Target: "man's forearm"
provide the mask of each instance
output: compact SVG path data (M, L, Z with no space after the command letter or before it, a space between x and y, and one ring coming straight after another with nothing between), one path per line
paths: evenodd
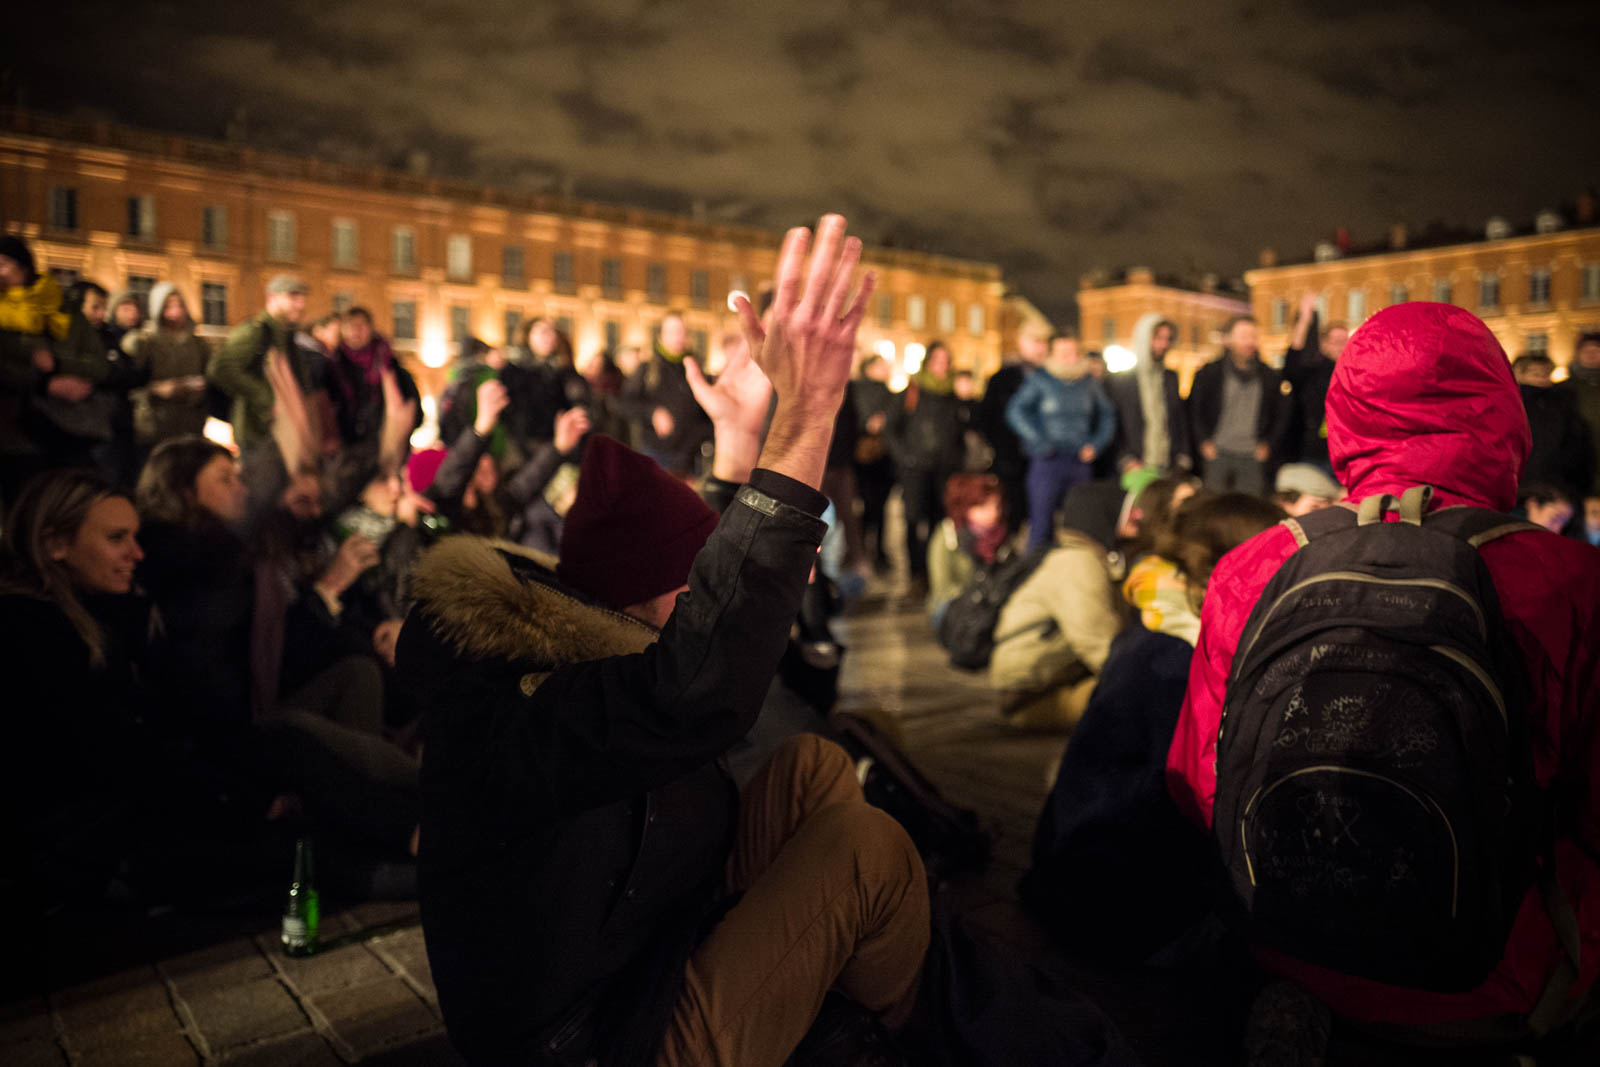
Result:
M759 454L759 466L791 478L814 489L820 488L831 440L835 415L842 400L842 394L828 410L824 405L815 405L809 410L802 410L799 405L787 403L781 396L765 443Z

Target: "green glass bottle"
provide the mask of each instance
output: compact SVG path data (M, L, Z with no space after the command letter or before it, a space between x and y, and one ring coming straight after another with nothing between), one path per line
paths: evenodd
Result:
M290 887L282 917L281 938L285 954L292 957L310 956L317 951L319 939L320 915L319 896L314 884L313 849L309 837L297 840L293 880Z

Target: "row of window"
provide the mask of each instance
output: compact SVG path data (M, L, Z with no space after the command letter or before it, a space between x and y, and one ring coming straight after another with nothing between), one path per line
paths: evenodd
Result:
M293 211L273 210L267 214L266 259L276 263L294 263L298 257L298 221ZM332 221L330 259L333 269L360 269L359 232L356 220L337 218ZM390 235L390 270L397 275L415 275L418 271L416 233L410 226L395 226ZM50 189L49 218L51 229L71 232L78 229L77 189L55 185ZM128 198L127 236L153 242L156 234L156 207L154 197L146 195ZM473 281L473 242L470 235L450 235L446 248L446 275L453 282ZM229 220L226 206L214 205L202 208L202 246L219 252L229 247ZM518 288L528 282L525 248L509 244L502 249L501 285ZM576 293L575 263L572 252L556 251L550 265L554 291L566 294ZM623 262L618 257L601 260L601 290L605 300L624 299ZM654 262L646 268L646 296L649 303L665 305L669 302L667 267ZM689 302L694 308L711 308L710 273L695 269L689 279ZM905 297L905 318L908 329L920 330L928 328L927 302L919 295ZM952 300L941 300L936 307L936 329L950 335L957 331L957 306ZM887 293L879 295L876 309L879 326L889 329L895 322L895 297ZM986 325L985 306L975 302L968 307L966 328L972 336L983 336ZM744 288L743 279L736 279L733 288Z
M1527 304L1531 307L1541 307L1549 304L1551 297L1551 271L1547 268L1535 268L1528 273ZM1486 311L1496 311L1502 307L1501 278L1498 273L1484 273L1479 276L1478 309ZM1600 302L1600 263L1589 263L1582 267L1580 300L1584 302ZM1365 289L1352 289L1347 293L1346 320L1353 325L1364 319L1367 314ZM1272 304L1271 319L1273 328L1286 329L1290 324L1290 307L1287 299L1277 299ZM1454 303L1454 289L1450 279L1436 279L1433 284L1432 300L1442 303ZM1405 285L1396 283L1390 286L1389 305L1408 302L1410 295ZM1328 320L1327 296L1323 294L1318 309L1324 322Z

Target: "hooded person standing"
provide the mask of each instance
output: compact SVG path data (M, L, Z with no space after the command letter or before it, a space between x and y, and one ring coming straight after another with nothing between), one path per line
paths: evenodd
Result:
M780 662L823 533L821 484L832 425L850 371L857 328L874 286L868 274L851 304L860 241L845 242L843 218L822 220L806 284L800 280L810 234L791 230L778 259L775 307L765 328L747 299L737 307L753 356L778 393L770 432L717 433L719 459L742 454L755 469L720 519L694 492L647 459L601 436L590 442L557 564L468 537L446 538L416 569L417 606L401 633L397 664L427 704L419 865L423 929L451 1040L471 1062L604 1063L611 1065L727 1063L779 1067L809 1029L830 987L891 1020L913 997L930 931L925 876L910 840L890 816L865 804L849 757L812 734L790 740L738 794L717 759L753 725Z
M1133 369L1109 375L1104 386L1117 412L1116 460L1119 473L1136 467L1152 467L1161 471L1190 471L1194 469L1193 443L1181 395L1178 374L1163 363L1177 336L1177 326L1157 313L1147 313L1136 322L1130 344L1137 360Z
M210 353L207 344L196 334L194 321L176 285L161 282L150 293L150 318L145 327L124 336L121 349L134 361L144 385L132 392L134 440L144 455L161 442L177 436L201 434L207 417L205 402L205 372Z
M1335 370L1327 399L1330 454L1336 479L1350 491L1347 507L1424 484L1434 488L1431 510L1461 505L1509 513L1530 447L1529 427L1506 355L1492 332L1472 314L1450 305L1413 301L1379 311L1353 335ZM1580 964L1562 1010L1579 1006L1600 965L1600 792L1591 787L1593 770L1600 762L1600 556L1579 540L1526 528L1489 541L1478 550L1531 683L1518 714L1526 715L1536 779L1555 800L1554 874L1581 931ZM1537 884L1521 900L1501 961L1480 985L1463 993L1433 992L1384 984L1261 949L1256 953L1269 970L1294 980L1343 1017L1409 1034L1419 1028L1524 1019L1532 1012L1567 954ZM1203 826L1211 825L1217 792L1218 735L1229 678L1248 618L1271 578L1299 547L1293 531L1281 524L1244 543L1219 562L1209 584L1185 700L1167 760L1167 786L1181 810Z

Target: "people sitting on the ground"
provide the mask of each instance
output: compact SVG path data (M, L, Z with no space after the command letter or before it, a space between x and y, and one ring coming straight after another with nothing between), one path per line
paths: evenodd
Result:
M947 483L944 500L946 516L929 539L927 568L929 587L925 608L935 632L948 605L970 582L977 567L994 564L1008 545L1010 531L1003 511L1002 486L995 475L963 473L951 476Z
M1163 363L1177 339L1177 326L1157 313L1148 313L1136 321L1129 346L1137 359L1133 369L1108 375L1104 387L1116 410L1117 435L1114 448L1118 473L1135 466L1150 466L1162 471L1191 471L1195 469L1194 450L1177 372Z
M1031 553L1051 543L1055 528L1055 516L1069 490L1093 479L1093 462L1110 448L1116 434L1116 411L1080 353L1076 336L1060 333L1051 339L1049 353L1043 365L1030 375L1007 406L1007 420L1029 456L1028 474L1029 526L1027 549Z
M201 434L207 418L205 369L210 357L208 345L195 333L195 323L178 289L170 283L159 283L150 291L150 316L144 328L126 333L121 342L122 351L132 358L139 372L140 386L131 393L134 440L142 455L172 437Z
M1449 898L1398 892L1331 927L1330 905L1298 916L1286 899L1282 920L1306 930L1343 930L1341 953L1360 937L1366 945L1394 945L1393 952L1358 966L1415 967L1433 959L1403 943L1425 929L1420 922L1395 930L1391 913L1425 906L1444 923L1451 899L1480 909L1504 900L1509 931L1499 962L1484 976L1455 975L1473 988L1439 991L1365 977L1344 966L1299 959L1295 952L1257 948L1265 967L1306 987L1341 1016L1419 1041L1469 1040L1466 1029L1518 1039L1520 1025L1545 1001L1536 1023L1547 1028L1582 1006L1594 977L1577 945L1600 939L1600 794L1589 786L1590 770L1600 759L1596 696L1600 685L1600 556L1576 540L1506 523L1530 446L1529 429L1508 361L1493 333L1472 314L1450 305L1412 301L1377 312L1352 337L1334 373L1326 405L1334 475L1351 493L1343 509L1367 509L1369 519L1399 509L1423 531L1467 519L1496 524L1475 550L1494 589L1475 601L1483 616L1514 632L1485 656L1505 652L1522 661L1527 689L1515 679L1516 663L1473 662L1461 676L1446 673L1428 687L1470 694L1474 675L1508 678L1510 734L1486 733L1482 744L1500 747L1514 782L1530 779L1515 753L1531 751L1532 775L1549 792L1553 847L1540 851L1535 830L1504 838L1531 855L1507 869L1450 867L1447 846L1369 877L1355 870L1336 883L1307 878L1300 887L1326 901L1325 888L1355 893L1413 879L1425 870L1449 883L1452 868L1468 878ZM1244 629L1267 585L1306 542L1281 525L1227 554L1214 571L1187 693L1168 759L1168 789L1189 818L1210 827L1219 793L1239 789L1243 779L1218 775L1219 727ZM1383 761L1404 755L1390 740L1367 739L1383 723L1362 713L1359 696L1343 703L1292 709L1326 725L1315 758L1325 765L1361 743ZM1507 774L1459 768L1464 790L1486 802L1449 834L1434 822L1435 840L1475 841L1502 812L1524 812L1529 794L1507 790ZM1305 801L1306 827L1280 844L1351 848L1381 827L1344 837L1353 808ZM1388 617L1409 603L1434 604L1426 595L1386 600ZM1279 752L1287 735L1274 743L1263 727L1259 751ZM1467 612L1461 634L1482 634L1477 614ZM1426 649L1414 644L1409 662L1426 669ZM1488 722L1499 717L1490 696L1479 695ZM1257 874L1284 874L1257 854ZM1399 675L1370 676L1373 684L1393 688ZM1497 924L1487 922L1474 944L1496 934ZM1236 825L1213 840L1240 841ZM1509 897L1484 888L1499 878ZM1490 514L1446 511L1462 504ZM1430 760L1450 754L1427 745Z
M1344 490L1319 466L1309 463L1290 463L1279 468L1274 480L1274 501L1291 517L1297 517L1334 504L1345 497Z
M1122 963L1142 960L1174 940L1211 909L1216 892L1209 838L1179 814L1165 790L1166 758L1186 688L1205 587L1220 557L1284 517L1274 506L1243 493L1192 498L1179 505L1156 534L1156 549L1132 569L1122 594L1138 615L1113 643L1081 722L1077 725L1035 830L1031 868L1018 889L1033 916L1064 943Z
M754 721L784 648L822 535L820 485L832 422L851 366L856 330L872 290L869 274L846 314L860 242L845 243L842 219L829 216L820 226L809 285L800 284L806 233L792 231L779 258L776 305L764 330L747 300L738 306L756 361L775 383L779 403L759 465L721 519L685 486L605 437L590 442L556 573L472 538L449 538L423 560L415 577L420 603L401 635L400 667L432 703L424 753L427 802L421 836L423 924L451 1038L471 1060L596 1059L606 1062L782 1064L808 1029L830 987L892 1021L912 997L929 935L927 888L911 842L892 818L863 803L852 763L839 748L809 736L789 742L737 798L715 760Z
M488 378L480 384L474 404L475 421L457 435L445 457L422 491L459 532L509 540L552 556L558 551L566 514L576 496L578 451L590 428L587 413L582 407L561 412L555 420L552 440L535 446L533 453L517 470L502 475L500 458L494 452L494 444L511 397L498 379Z
M1517 491L1515 514L1525 518L1531 523L1554 533L1563 533L1572 519L1575 511L1574 502L1566 489L1543 483L1527 483Z
M1142 475L1137 492L1109 483L1123 505L1106 526L1072 520L1074 500L1068 500L1068 522L1033 572L1007 600L996 623L988 677L998 693L1001 714L1012 724L1023 728L1071 730L1084 711L1113 640L1124 624L1124 612L1115 586L1125 577L1122 549L1170 508L1176 492L1193 492L1181 479L1157 479L1153 468ZM1079 489L1082 496L1099 485Z

